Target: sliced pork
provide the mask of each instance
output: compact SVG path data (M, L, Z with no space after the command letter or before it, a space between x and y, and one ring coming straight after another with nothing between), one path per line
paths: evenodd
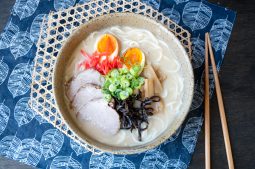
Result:
M82 118L80 119L85 120L90 122L94 125L102 129L105 133L113 135L117 133L120 128L120 125L119 116L117 112L115 110L108 106L108 102L103 99L97 99L87 103L84 107L81 108L78 114L77 118Z
M100 88L98 86L91 84L86 84L86 85L82 87L78 90L76 95L74 97L73 101L70 103L72 103L72 107L75 109L75 113L76 113L90 101L98 99L102 99L103 97L103 95Z
M67 95L70 101L72 101L77 93L79 89L87 84L92 84L100 86L102 86L104 79L99 72L93 69L90 69L83 71L79 73L76 77L73 78L67 86Z

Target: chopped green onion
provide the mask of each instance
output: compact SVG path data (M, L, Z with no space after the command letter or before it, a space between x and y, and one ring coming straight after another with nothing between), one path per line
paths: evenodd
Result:
M126 77L126 79L130 80L134 77L133 76L131 73L127 73L125 77Z
M126 68L123 68L119 69L120 74L122 74L123 75L128 73L130 71Z
M138 76L141 69L142 68L138 65L135 65L137 66L133 66L130 70L130 73L134 76Z
M120 84L123 89L129 87L130 86L130 82L126 79L125 78L121 79L121 80Z
M138 85L140 85L138 80L134 78L133 80L132 78L131 84L131 88L136 89L140 86Z
M111 83L108 79L104 82L104 84L103 88L106 89L108 89Z
M115 97L119 98L120 91L121 92L123 91L121 89L117 89L113 94Z
M128 95L132 95L133 93L133 92L132 88L129 87L124 90L130 94Z
M115 86L118 86L120 83L120 79L113 79L112 82Z
M129 97L129 93L125 91L121 91L119 95L121 100L124 100L128 98Z
M110 76L111 74L111 77L115 78L119 76L119 71L116 69L114 69L112 70Z
M109 87L109 91L112 92L113 92L118 88L113 84L112 83Z
M112 98L111 94L104 94L104 99L108 102L110 102Z

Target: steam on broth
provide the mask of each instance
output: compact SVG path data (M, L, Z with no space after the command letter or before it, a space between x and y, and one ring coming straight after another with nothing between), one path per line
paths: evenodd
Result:
M114 26L90 34L86 39L79 44L73 53L69 64L65 72L66 88L66 101L70 106L69 108L72 116L82 130L93 139L106 144L123 147L143 144L152 141L165 131L167 127L171 124L178 113L182 102L183 79L180 72L180 65L170 46L147 30L132 27L122 26Z

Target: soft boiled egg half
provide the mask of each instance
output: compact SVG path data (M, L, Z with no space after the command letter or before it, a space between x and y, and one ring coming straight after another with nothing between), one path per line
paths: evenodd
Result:
M105 53L106 56L109 57L110 60L113 60L114 57L118 56L119 48L118 42L116 38L116 37L112 36L114 35L109 34L106 34L102 35L99 39L97 43L97 52L101 53Z
M140 49L136 47L132 47L132 48L127 49L122 57L122 61L127 68L129 69L134 66L137 65L139 65L141 68L142 71L145 63L145 56L141 49Z

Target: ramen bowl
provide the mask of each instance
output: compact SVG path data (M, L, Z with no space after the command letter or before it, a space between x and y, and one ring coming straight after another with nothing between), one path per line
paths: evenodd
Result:
M188 112L192 102L194 85L194 81L193 72L190 60L187 53L182 45L172 32L169 31L165 26L160 23L142 15L130 13L115 13L113 14L109 14L97 17L84 24L71 34L60 50L54 67L53 84L53 90L57 108L63 119L72 131L82 140L87 144L95 148L104 152L109 152L115 154L130 154L139 153L153 148L161 144L174 134L177 129L181 126ZM175 54L180 65L180 73L183 79L181 105L178 112L173 121L159 136L149 142L133 146L113 146L97 140L90 136L80 128L72 117L64 96L65 90L65 70L68 63L71 58L72 54L78 45L92 33L112 26L121 26L119 25L143 29L149 31L156 36L160 37L167 44L171 46L171 49Z

